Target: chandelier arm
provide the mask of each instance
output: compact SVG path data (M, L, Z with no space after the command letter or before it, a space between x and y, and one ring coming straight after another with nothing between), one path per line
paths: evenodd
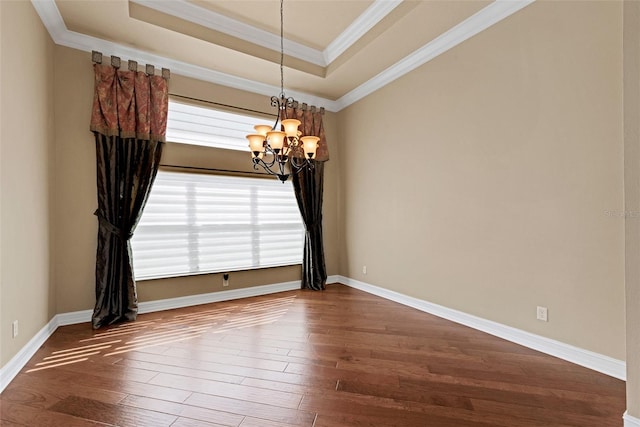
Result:
M302 161L299 161L299 159L295 157L291 157L291 161L290 161L292 166L295 170L296 173L298 173L303 169L306 167L313 169L314 165L310 160L305 157Z
M255 159L259 160L259 162L270 167L271 167L275 164L276 160L276 157L274 152L270 149L265 149L264 154L265 155L272 155L273 157L273 159L269 162L268 163L263 160L262 158L258 158L254 157L254 161Z
M282 183L286 182L291 174L286 172L285 168L287 161L281 159L277 161L278 169L277 171L272 170L270 166L272 166L276 161L276 157L274 157L274 161L269 164L267 164L259 158L259 162L254 162L254 168L257 167L256 163L260 163L264 170L270 174L276 176Z
M262 167L263 169L271 175L277 175L279 174L275 171L270 168L274 165L274 162L267 163L263 161L264 160L258 158L254 158L253 161L254 170L258 170L258 166Z
M274 107L278 108L279 111L280 107L280 98L276 96L272 96L271 99L271 106Z
M293 97L289 97L285 99L284 106L286 106L282 109L289 108L293 109L296 102Z
M289 175L285 173L285 169L286 161L284 162L279 162L278 164L279 168L278 168L280 173L279 174L280 176L287 175Z
M278 175L289 175L285 173L285 169L286 163L291 161L291 157L287 155L283 155L281 151L278 155L269 145L266 145L264 151L264 155L272 155L272 160L268 163L264 161L264 159L256 157L253 158L254 167L257 171L257 166L260 165L263 169L271 174ZM278 172L274 171L272 167L277 164L278 166Z
M253 162L254 170L258 170L258 166L262 167L264 170L269 171L270 171L270 169L269 164L265 163L262 159L257 158L253 158Z
M273 130L277 130L276 129L277 124L280 120L281 102L279 97L273 96L271 98L271 106L276 108L277 110L276 119L275 123L273 127Z

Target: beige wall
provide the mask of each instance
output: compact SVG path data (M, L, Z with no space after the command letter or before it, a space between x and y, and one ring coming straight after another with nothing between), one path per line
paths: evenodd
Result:
M537 2L339 113L339 135L343 177L341 274L619 359L625 360L624 277L624 219L617 215L623 211L622 64L622 4L618 2ZM549 307L549 323L536 321L536 305ZM368 266L368 275L362 274L362 265Z
M626 302L627 410L630 415L640 419L640 225L640 2L627 0L624 4L624 131L625 179L626 243Z
M56 46L55 108L57 129L56 136L56 196L55 221L56 239L55 262L57 267L55 283L58 297L57 312L61 313L94 308L94 275L97 222L93 214L97 204L95 192L95 146L88 128L93 92L93 74L89 53ZM138 283L139 301L148 301L258 285L300 280L300 267L287 267L231 273L229 288L222 288L221 274L200 275L182 278L142 281ZM333 159L326 164L325 209L325 232L328 274L338 274L337 198L338 162L335 146L337 125L333 113L326 113L325 118L327 135ZM251 171L250 156L246 153L167 143L162 160L162 164ZM183 77L173 74L169 86L171 93L272 113L268 98Z
M54 46L30 2L12 2L0 1L1 102L0 131L0 230L0 366L4 366L55 314L55 298L51 285L53 265L50 261L50 247L53 243L49 217L52 203L51 193L53 172L54 121L53 108L53 56ZM19 335L14 339L11 334L11 323L14 319L19 321Z

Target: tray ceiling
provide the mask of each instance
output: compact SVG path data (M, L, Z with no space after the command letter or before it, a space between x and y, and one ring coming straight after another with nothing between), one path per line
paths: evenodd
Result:
M387 0L284 0L285 92L299 100L338 111L528 5L534 0L445 0L439 1ZM106 55L115 55L168 68L175 73L266 95L279 94L280 27L279 23L280 1L275 0L32 0L33 4L56 43L86 51L97 50Z

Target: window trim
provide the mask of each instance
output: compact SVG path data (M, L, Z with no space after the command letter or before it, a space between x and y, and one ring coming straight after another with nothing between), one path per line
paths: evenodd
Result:
M243 268L235 268L226 270L214 271L204 271L185 273L178 273L153 276L146 276L142 278L134 278L136 283L167 279L173 279L177 278L207 275L216 275L249 271L265 270L279 268L286 268L298 266L302 266L302 261L298 263L287 264L272 266L267 266Z

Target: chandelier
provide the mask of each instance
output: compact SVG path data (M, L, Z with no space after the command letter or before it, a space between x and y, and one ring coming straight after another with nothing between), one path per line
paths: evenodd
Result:
M280 0L280 95L271 97L271 106L277 108L277 116L274 125L257 124L254 128L256 133L245 136L249 141L249 147L251 152L254 170L258 170L259 165L268 173L275 176L284 183L292 173L297 173L306 168L313 168L312 160L315 156L318 145L319 137L311 135L305 137L298 128L302 123L296 119L283 119L286 108L293 109L298 103L291 97L286 97L284 90L284 73L283 69L284 55L283 14L283 0Z

